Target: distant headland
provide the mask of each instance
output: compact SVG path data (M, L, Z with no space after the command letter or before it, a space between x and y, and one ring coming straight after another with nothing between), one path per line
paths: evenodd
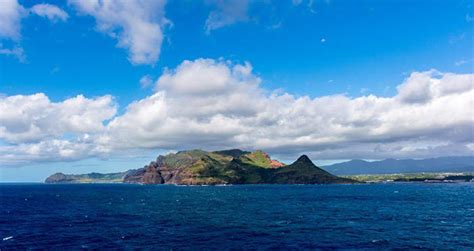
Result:
M288 165L273 159L266 153L259 150L252 152L235 149L209 152L201 150L182 151L163 156L161 155L155 160L142 168L130 170L125 172L104 174L96 173L72 175L68 175L61 173L56 173L48 177L44 182L48 183L120 183L153 184L201 185L240 184L348 184L360 182L350 179L336 176L318 167L305 155L300 156L296 161Z

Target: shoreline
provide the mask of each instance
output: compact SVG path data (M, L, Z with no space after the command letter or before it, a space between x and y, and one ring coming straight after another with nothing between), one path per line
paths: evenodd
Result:
M431 182L419 181L395 181L391 182L383 181L375 181L371 182L352 183L336 184L242 184L210 185L195 185L173 184L145 184L117 183L58 183L32 182L0 182L0 186L3 185L100 185L139 186L164 186L187 187L219 187L242 186L337 186L362 185L393 184L434 184L474 184L474 181L461 181L453 182L435 181Z

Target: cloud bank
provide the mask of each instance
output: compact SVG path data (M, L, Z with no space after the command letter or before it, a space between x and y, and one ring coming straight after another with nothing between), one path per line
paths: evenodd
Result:
M58 102L51 102L46 95L41 93L32 95L19 95L0 98L0 141L5 143L0 145L0 154L1 158L0 165L25 164L38 161L76 160L100 154L109 151L95 142L100 134L106 131L105 122L115 116L117 107L110 95L89 99L81 95Z
M251 63L237 64L224 60L199 59L192 61L183 61L176 69L166 70L155 82L155 91L152 95L129 104L123 114L116 115L116 107L111 96L88 99L80 95L54 104L43 94L4 97L0 98L1 113L0 118L0 140L7 143L0 146L1 162L16 163L78 159L96 156L108 156L123 151L146 149L174 150L194 148L215 149L238 147L249 149L263 149L279 156L291 158L302 153L321 159L340 159L357 158L378 159L390 157L403 158L474 154L474 74L443 73L436 71L414 72L398 86L396 95L392 97L382 97L371 95L356 97L337 95L317 97L297 96L286 93L267 91L260 86L261 78L253 73Z

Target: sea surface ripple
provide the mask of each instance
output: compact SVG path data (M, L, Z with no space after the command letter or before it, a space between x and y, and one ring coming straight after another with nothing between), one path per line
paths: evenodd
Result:
M474 249L474 184L408 184L343 185L252 185L218 186L124 185L89 184L79 185L13 184L0 184L0 250L25 249L96 249L100 248L129 249L289 249L410 249L418 248L435 249Z

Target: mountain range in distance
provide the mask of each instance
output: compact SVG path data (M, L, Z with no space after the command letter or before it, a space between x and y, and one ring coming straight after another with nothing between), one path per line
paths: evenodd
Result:
M300 156L296 161L288 165L273 159L267 153L258 150L253 152L244 151L237 149L210 152L201 150L182 151L166 155L162 155L142 168L135 169L120 173L101 174L96 173L73 175L68 175L61 173L56 173L48 177L44 182L49 183L120 183L143 184L165 184L188 185L209 185L232 184L342 184L359 183L358 181L333 175L318 167L305 155Z
M474 156L461 156L457 157L443 157L424 159L403 159L399 160L395 159L387 159L379 161L352 160L345 162L324 166L322 168L336 175L354 175L377 174L387 174L410 173L447 173L474 172Z

